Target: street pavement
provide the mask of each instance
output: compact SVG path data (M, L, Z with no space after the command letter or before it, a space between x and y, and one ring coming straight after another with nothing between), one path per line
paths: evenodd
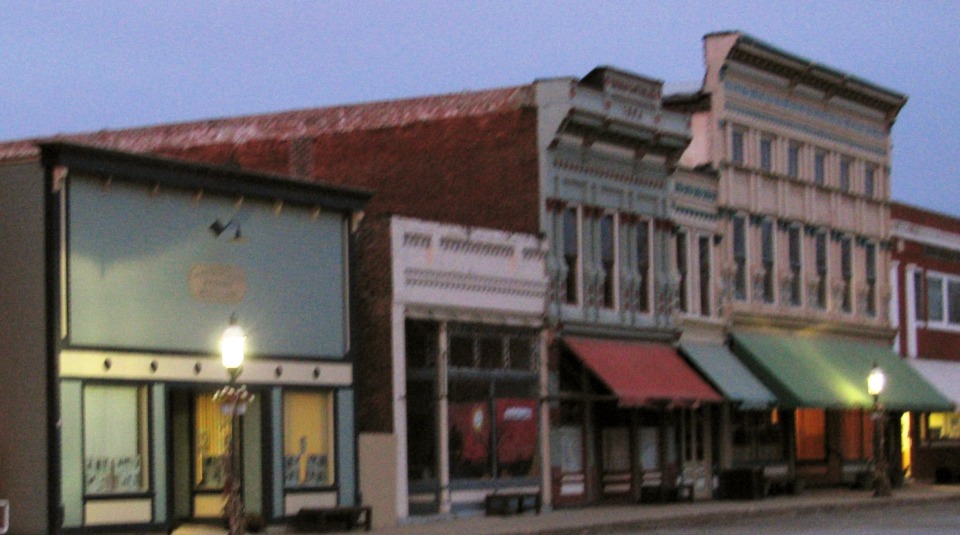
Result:
M869 490L853 490L845 488L809 489L799 496L777 496L759 500L741 501L711 500L692 503L648 504L598 506L557 510L536 515L531 512L521 515L488 517L477 514L454 517L415 519L400 526L375 529L370 533L377 535L564 535L652 533L702 533L707 530L712 533L731 523L757 521L756 529L734 526L734 531L716 531L720 533L738 533L757 532L760 526L769 526L770 519L799 518L798 528L804 528L804 519L828 515L868 514L896 507L923 506L935 507L946 503L955 504L950 510L960 509L960 485L934 485L914 483L894 490L892 498L875 498ZM224 531L196 526L185 526L174 531L174 535L215 535ZM833 531L829 533L874 533L870 531ZM827 533L822 531L786 531L782 533ZM889 533L918 533L916 530L886 532ZM284 533L283 528L272 528L271 533ZM959 528L946 533L958 533Z

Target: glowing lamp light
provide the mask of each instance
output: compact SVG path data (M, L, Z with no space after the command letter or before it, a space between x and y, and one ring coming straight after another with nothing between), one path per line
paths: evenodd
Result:
M867 384L868 392L870 395L875 397L881 394L885 386L886 378L884 372L875 362L867 378Z
M231 317L230 324L224 332L221 338L220 345L222 361L223 366L229 370L237 370L242 366L244 358L246 341L246 335L238 323L235 315Z

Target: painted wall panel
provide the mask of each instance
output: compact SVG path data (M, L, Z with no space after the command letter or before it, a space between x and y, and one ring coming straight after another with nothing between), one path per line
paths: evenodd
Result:
M354 505L356 495L356 467L355 463L356 453L354 410L354 393L352 389L342 389L337 392L337 428L336 432L338 465L336 470L339 486L339 499L340 505Z
M340 356L344 351L343 219L339 214L313 214L306 210L286 207L278 212L273 205L247 201L238 206L235 199L205 196L198 199L183 192L164 190L153 193L148 188L114 181L107 187L101 180L74 177L69 184L69 250L70 343L82 346L209 352L217 349L217 339L235 310L248 334L248 353L287 356ZM235 223L216 238L209 228L215 220Z
M167 515L167 460L166 423L167 419L166 406L167 399L165 387L161 384L156 384L151 387L152 404L151 421L152 425L151 436L153 450L151 462L152 469L151 482L154 493L154 509L153 513L155 522L165 522Z
M61 397L61 415L62 487L64 511L64 527L80 527L83 522L83 444L82 415L82 389L80 381L62 381L60 393Z
M0 498L9 500L11 509L10 528L13 533L48 533L48 455L50 440L57 439L48 435L47 355L46 344L47 337L45 296L44 183L41 170L34 164L0 167L0 272L4 278L0 286L0 301L5 311L0 326L0 424L5 436L16 436L16 440L0 440Z

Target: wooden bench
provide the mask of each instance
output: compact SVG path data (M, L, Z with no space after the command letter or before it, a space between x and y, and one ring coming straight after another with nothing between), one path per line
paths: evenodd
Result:
M301 508L293 518L292 525L296 532L316 532L350 530L362 525L366 531L370 531L372 520L372 511L370 506L359 505L355 506L320 507L316 508Z
M534 503L533 507L537 515L541 513L542 501L541 493L538 489L537 491L498 491L487 495L485 499L485 507L486 515L498 514L502 515L523 513L526 508L526 502L532 499Z

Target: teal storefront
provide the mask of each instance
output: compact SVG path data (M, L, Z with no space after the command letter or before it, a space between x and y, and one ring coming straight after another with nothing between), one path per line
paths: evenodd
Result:
M235 432L241 458L242 498L247 512L277 523L305 506L352 505L357 497L353 370L350 348L348 259L351 225L370 195L364 191L61 143L42 145L43 163L53 177L60 213L49 247L54 256L56 305L50 313L56 334L55 351L60 429L52 469L60 468L59 495L64 530L139 528L164 531L185 522L218 522L222 514L225 452L232 427L213 395L229 378L220 362L218 340L234 314L247 334L247 355L238 381L255 394Z

